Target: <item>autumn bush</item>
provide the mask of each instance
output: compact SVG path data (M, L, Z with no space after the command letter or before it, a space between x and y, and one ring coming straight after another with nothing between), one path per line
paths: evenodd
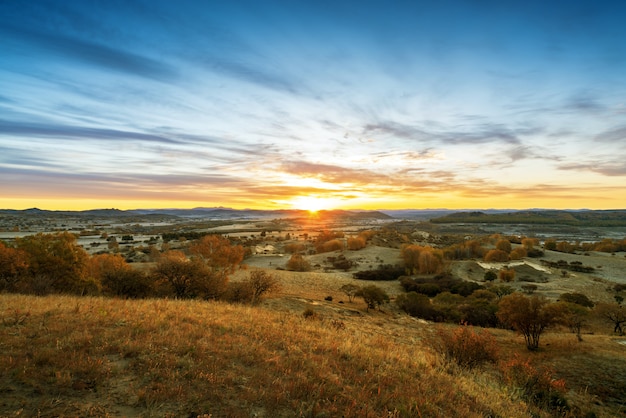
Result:
M401 257L409 274L434 274L442 272L444 264L444 253L440 250L435 249L431 247L425 247L417 245L404 245L401 250Z
M446 360L465 368L473 368L481 365L485 363L496 363L498 359L498 347L495 338L486 330L476 331L473 326L466 325L462 325L455 328L451 331L449 329L441 327L437 329L437 335L435 341L431 342L431 346L437 351L444 356Z
M358 236L360 237L351 237L347 239L347 249L353 251L359 250L366 247L366 240L362 237Z
M513 260L519 260L524 258L528 256L527 250L526 250L522 247L517 247L510 252L510 259Z
M286 269L292 271L296 271L303 272L310 271L312 268L310 262L304 258L304 256L300 254L293 254L287 262L286 265Z
M492 249L487 252L484 257L484 261L491 262L505 262L509 261L509 254L506 252L502 250L496 249Z
M498 273L498 277L501 282L510 282L514 281L515 277L515 270L507 268L502 268Z

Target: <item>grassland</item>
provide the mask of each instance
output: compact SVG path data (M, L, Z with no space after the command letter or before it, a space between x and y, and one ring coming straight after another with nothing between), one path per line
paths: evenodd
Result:
M157 300L135 301L89 297L0 295L0 371L0 416L121 416L136 417L177 416L249 417L333 416L358 417L472 417L495 416L506 417L551 416L551 412L538 409L524 400L519 389L504 380L498 365L489 365L471 371L452 366L430 347L436 326L392 311L364 313L360 304L343 303L342 309L329 309L323 304L311 305L317 314L307 320L298 306L289 310L273 308L280 300L268 300L264 305L253 307L216 302ZM572 416L593 412L598 417L624 414L615 401L626 388L624 354L626 347L607 336L587 335L581 344L570 334L554 334L547 336L547 348L534 355L533 361L555 368L555 377L566 377ZM518 337L507 330L492 330L500 347L502 361L517 355L527 356Z

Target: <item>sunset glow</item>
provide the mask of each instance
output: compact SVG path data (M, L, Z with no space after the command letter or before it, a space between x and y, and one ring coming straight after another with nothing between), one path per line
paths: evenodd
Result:
M623 208L626 201L626 42L626 3L573 0L564 7L556 2L472 2L453 0L427 4L404 2L391 8L387 2L337 2L323 6L317 2L222 2L218 3L151 1L149 9L136 0L122 4L36 1L0 2L0 208L82 209L105 208L223 207L265 209L297 208L315 211L323 209L481 208Z

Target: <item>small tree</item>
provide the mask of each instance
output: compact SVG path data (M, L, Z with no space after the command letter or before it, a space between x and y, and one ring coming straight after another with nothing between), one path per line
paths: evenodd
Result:
M498 240L495 246L496 248L497 249L507 253L510 253L512 248L510 241L506 239L502 239Z
M353 302L354 297L357 295L361 288L357 285L353 284L344 284L340 289L342 292L348 296L349 302Z
M595 306L595 311L598 316L610 322L614 325L613 333L617 333L620 335L624 335L622 324L626 323L626 308L619 304L615 303L600 303Z
M286 265L287 270L303 272L311 270L311 264L300 254L293 254L288 261Z
M563 312L562 317L562 323L570 329L576 336L579 342L583 341L581 334L582 327L585 325L590 313L589 309L576 303L562 302L558 302Z
M487 252L484 257L484 260L488 262L504 262L509 261L509 254L506 252L498 249L494 249Z
M264 294L277 290L278 290L279 286L278 282L274 276L262 270L256 270L251 272L249 277L247 281L252 290L252 302L253 304L257 303Z
M560 319L557 312L545 298L535 295L531 297L527 297L518 292L513 294L503 297L499 304L498 308L497 317L502 323L512 327L523 335L525 339L526 345L529 350L538 350L540 335L544 332L546 328L556 323Z
M585 307L589 308L593 308L594 304L586 295L576 292L571 293L565 293L560 296L559 300L563 302L571 303L579 305Z
M512 282L515 278L515 270L507 268L503 269L501 269L498 274L499 280L502 282Z
M498 278L498 275L493 270L489 270L485 272L484 277L484 281L491 282L492 282Z
M389 301L389 296L384 290L377 286L373 285L369 285L362 288L357 294L357 296L361 296L365 302L367 306L367 312L371 308L378 308L380 311L380 306L385 303Z

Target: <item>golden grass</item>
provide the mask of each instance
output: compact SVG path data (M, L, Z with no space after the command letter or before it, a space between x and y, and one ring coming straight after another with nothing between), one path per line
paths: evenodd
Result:
M0 416L138 416L289 417L293 416L396 417L526 417L533 411L540 416L550 416L525 405L513 389L501 383L495 366L470 371L452 367L423 343L434 332L433 327L403 315L378 313L347 316L325 309L315 319L305 319L299 310L281 311L262 306L254 307L212 302L160 300L132 301L89 297L0 295ZM508 331L493 332L506 351L524 349ZM549 340L555 352L573 349L568 343ZM581 402L589 402L584 394L577 398ZM549 363L556 358L542 354ZM599 410L598 416L611 416Z
M0 297L2 317L1 391L4 395L1 413L50 416L100 415L171 416L211 414L215 416L292 416L296 415L359 416L406 415L425 416L479 416L499 405L484 404L456 386L456 378L433 371L418 347L350 328L339 330L320 320L307 320L296 314L288 316L264 309L218 303L166 301L162 300L132 301L93 298L51 297L39 298L23 296L4 295ZM518 409L520 417L524 410L510 402L501 412Z

